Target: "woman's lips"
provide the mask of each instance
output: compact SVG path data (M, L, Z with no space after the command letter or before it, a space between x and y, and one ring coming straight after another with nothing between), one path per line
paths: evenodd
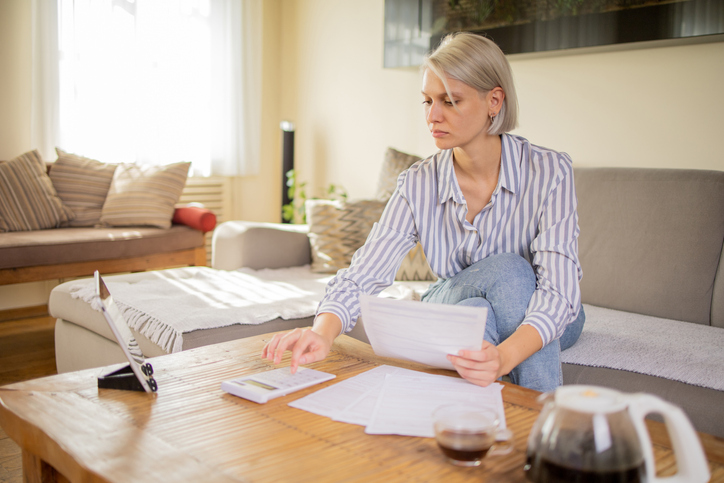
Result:
M441 137L442 137L448 134L447 132L438 130L433 130L432 132L432 136L436 138Z

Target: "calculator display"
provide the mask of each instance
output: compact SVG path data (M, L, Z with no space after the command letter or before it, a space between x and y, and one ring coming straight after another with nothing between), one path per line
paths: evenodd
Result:
M266 390L270 390L269 391L277 389L276 387L251 379L246 379L243 383L254 385Z

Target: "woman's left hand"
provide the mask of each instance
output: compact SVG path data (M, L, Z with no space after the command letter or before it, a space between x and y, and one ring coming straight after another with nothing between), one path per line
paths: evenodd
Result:
M450 355L446 356L452 363L459 374L465 379L477 385L485 387L496 381L502 374L500 373L502 365L501 354L496 346L484 340L481 351L463 350L459 351L458 356Z

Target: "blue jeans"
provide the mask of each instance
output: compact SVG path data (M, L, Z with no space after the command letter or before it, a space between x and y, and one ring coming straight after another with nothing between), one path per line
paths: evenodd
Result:
M423 302L484 307L488 309L484 339L497 346L513 334L523 321L526 310L536 287L536 278L530 262L515 254L508 253L490 256L468 267L451 278L439 281L432 285L422 297ZM560 352L574 344L581 333L585 320L585 315L582 307L577 319L567 327L560 339L554 340L514 368L509 375L512 383L541 391L550 391L562 384L562 374L560 358Z

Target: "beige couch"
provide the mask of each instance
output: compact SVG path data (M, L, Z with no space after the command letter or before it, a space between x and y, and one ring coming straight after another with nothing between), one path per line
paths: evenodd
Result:
M104 273L116 273L159 269L177 266L203 265L207 263L204 232L200 227L177 223L168 229L148 227L99 228L73 227L0 233L0 285L76 277L92 275L96 269ZM189 208L176 208L181 214Z
M724 390L703 386L692 375L703 372L712 374L716 382L723 382L724 364L724 266L721 262L724 242L724 172L625 168L575 169L581 231L579 249L584 275L581 287L588 318L579 342L563 354L564 383L599 384L630 392L643 391L656 394L684 408L698 429L724 438ZM240 267L275 268L308 265L311 260L306 227L236 221L222 223L214 232L213 268L232 271ZM59 319L56 329L56 349L59 371L81 368L73 359L89 353L82 367L121 361L120 351L113 344L98 314L68 296L68 286L61 285L51 294L50 311ZM196 334L184 343L184 348L309 324L311 317L287 321L279 319L255 327L233 327ZM163 353L141 335L140 344L151 355ZM673 376L652 375L646 364L674 372ZM364 340L363 324L357 324L354 336ZM619 362L633 355L637 358L621 368ZM613 334L606 332L606 324L619 327ZM587 362L589 354L599 357L595 362ZM683 334L676 340L669 340L674 332ZM608 347L602 354L593 354L601 347ZM578 350L576 358L567 354ZM646 332L642 340L641 327Z
M155 168L135 168L131 165L107 164L57 149L58 159L53 162L43 162L38 151L32 151L0 164L5 182L0 188L9 203L3 203L0 215L0 285L87 276L98 270L107 273L148 270L178 266L207 264L204 233L213 230L217 219L212 212L196 206L173 207L185 184L189 163L181 163ZM109 205L108 217L122 215L121 223L116 218L100 227L100 218L106 205ZM111 203L107 202L116 175L120 175Z

